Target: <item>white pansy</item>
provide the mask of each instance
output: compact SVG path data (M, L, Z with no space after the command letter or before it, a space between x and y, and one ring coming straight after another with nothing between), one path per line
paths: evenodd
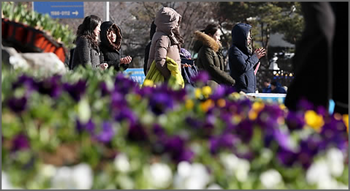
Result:
M93 181L93 177L92 170L89 165L85 164L80 164L70 168L65 166L57 169L55 174L52 179L52 188L59 189L91 189Z
M179 176L183 177L187 177L189 176L191 172L191 168L192 168L190 163L186 161L183 161L178 164L178 168L177 173L178 171Z
M172 172L169 166L165 164L161 163L155 163L151 165L149 171L150 169L150 181L153 187L154 186L156 188L165 188L169 186L172 180Z
M207 189L221 189L219 190L224 189L217 184L212 184L210 185L209 185Z
M206 182L200 179L200 177L191 176L187 178L184 183L184 189L204 189L206 185Z
M9 179L6 173L4 172L2 172L1 179L2 177L2 181L1 188L4 189L13 189L13 187L9 180Z
M79 164L73 167L72 174L73 177L72 177L75 184L75 188L80 189L91 189L93 182L93 173L91 167L87 164L81 163L83 164Z
M338 188L337 181L332 178L327 178L329 179L325 179L321 181L318 181L318 185L317 183L318 189L336 189Z
M340 150L335 148L332 148L328 150L326 156L328 167L332 176L338 177L342 175L344 168L344 158L343 154Z
M209 182L210 180L210 176L206 168L203 164L197 163L191 164L187 162L181 162L178 164L178 168L177 172L174 177L174 187L180 189L204 189Z
M116 180L118 184L119 184L122 189L133 189L134 187L134 183L132 179L128 176L124 174L122 174L118 176Z
M248 161L244 159L239 159L237 165L237 167L235 171L235 175L238 181L243 182L245 182L247 180L249 171L250 169L250 165L249 161Z
M326 161L324 159L320 159L320 160L314 162L309 168L306 173L306 181L310 184L317 184L320 182L326 181L330 179L331 178L330 175L329 169L328 169Z
M114 165L116 170L121 172L125 173L130 171L130 165L129 160L126 154L122 153L121 153L117 155L114 160Z
M49 178L50 178L55 175L56 171L56 167L54 165L48 164L43 164L41 169L41 173L44 177Z
M220 154L220 159L224 166L228 175L232 175L236 169L238 164L239 160L234 154L222 154L221 156Z
M70 189L74 188L72 178L72 169L68 167L65 166L63 167L58 168L55 174L52 179L52 188L61 189Z
M260 174L260 180L262 184L265 188L276 188L277 185L282 182L282 177L279 172L274 169L271 169L266 171Z

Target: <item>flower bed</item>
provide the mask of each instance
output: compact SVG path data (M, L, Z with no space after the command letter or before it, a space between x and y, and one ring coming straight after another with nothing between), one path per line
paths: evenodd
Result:
M271 188L287 189L348 188L348 133L348 115L330 114L323 108L314 108L305 101L301 101L298 112L290 112L281 104L265 102L238 94L228 87L222 87L213 92L209 87L195 88L188 86L179 90L172 89L167 86L147 87L140 88L138 84L121 74L115 74L111 71L100 72L81 69L74 73L50 76L17 72L2 71L2 179L8 187L25 188L145 189L149 188L160 189L189 188L258 189ZM198 83L207 76L202 72L196 79Z

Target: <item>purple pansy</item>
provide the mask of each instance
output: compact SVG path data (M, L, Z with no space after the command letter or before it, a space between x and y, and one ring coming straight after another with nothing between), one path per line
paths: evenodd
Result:
M78 102L85 93L87 86L87 82L84 80L79 80L79 81L73 84L66 83L63 85L65 90L66 90L73 99Z
M21 133L17 135L13 138L12 143L12 151L24 150L30 148L30 144L28 138L25 134Z
M115 132L113 128L111 123L107 121L104 121L102 124L102 128L99 134L95 136L97 140L98 140L104 143L107 143L111 141L115 134Z
M114 84L114 91L120 92L121 94L125 95L129 93L130 92L134 92L136 88L137 90L138 88L138 83L134 82L132 79L128 78L125 77L122 73L118 73L115 79Z
M325 124L322 129L320 133L320 136L321 134L323 140L324 140L321 145L322 148L325 149L329 146L335 146L342 150L347 148L348 136L348 134L344 122L340 119L341 120L335 119L333 115L332 117L327 118L327 120L325 120Z
M204 71L199 71L198 75L191 77L191 80L195 83L205 83L209 80L209 76L208 72Z
M37 89L39 93L48 95L54 98L56 98L60 95L62 91L61 82L61 76L57 75L55 75L50 78L47 78L41 81L36 82Z
M106 82L102 81L99 85L100 86L101 94L102 97L109 95L110 95L111 91L109 90L107 85Z
M245 143L249 143L253 135L253 122L249 120L243 120L234 128L233 129L234 134L239 138Z
M185 141L184 139L179 136L176 136L172 137L168 137L168 138L165 143L165 148L166 152L170 153L170 154L172 158L175 162L188 161L190 161L194 155L193 152L186 148Z
M289 167L293 166L293 165L296 161L298 155L294 151L288 150L286 150L280 147L277 152L277 157L280 162L287 167Z
M132 141L148 141L148 135L146 131L142 125L138 123L136 124L135 124L129 127L128 133L127 134L127 138Z
M134 113L130 108L124 107L121 109L121 106L119 109L121 110L116 111L115 118L115 120L118 122L122 122L120 121L126 120L128 121L130 126L134 126L137 122L137 117Z
M27 106L27 98L28 97L24 96L19 98L13 97L8 99L7 102L8 107L14 112L16 113L20 113L26 110Z
M155 93L154 93L150 99L150 101L149 105L151 109L151 111L157 115L163 114L165 112L169 109L172 109L174 105L173 99L167 94L159 92Z
M29 92L26 92L30 94L33 90L37 90L37 88L35 80L31 77L30 77L25 74L24 74L20 76L17 81L12 84L12 88L13 90L19 87L24 86L26 87L28 91Z
M299 130L303 129L304 125L305 125L304 114L300 112L297 112L289 111L285 120L287 127L288 125L289 130L293 131L295 130Z
M91 120L93 119L88 119L90 120L86 123L85 124L83 123L78 119L76 119L76 130L80 133L81 133L86 130L87 131L91 134L94 134L95 127L95 123Z

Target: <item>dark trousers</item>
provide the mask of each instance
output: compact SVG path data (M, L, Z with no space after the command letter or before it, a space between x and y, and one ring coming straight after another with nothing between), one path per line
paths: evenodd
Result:
M328 108L330 99L334 100L336 105L334 111L343 114L348 112L348 2L335 3L319 2L314 2L310 3L302 3L302 9L305 21L305 28L301 40L297 43L295 55L293 59L294 79L288 88L288 92L285 101L285 105L291 110L298 110L298 101L304 98L316 106L321 106Z

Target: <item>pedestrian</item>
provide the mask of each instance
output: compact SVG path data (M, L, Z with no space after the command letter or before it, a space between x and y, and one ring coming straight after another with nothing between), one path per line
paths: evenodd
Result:
M242 91L245 93L256 93L256 75L254 71L258 67L259 63L259 59L265 55L265 49L263 48L256 49L253 53L252 48L252 39L250 29L251 31L251 25L244 23L239 23L234 26L232 30L232 45L229 50L229 60L230 74L232 78L236 80L235 87L238 92Z
M220 42L220 37L222 34L219 25L213 23L209 23L204 30L200 31L195 31L194 36L195 34L196 41L194 45L193 50L198 54L196 62L197 68L198 66L199 71L205 71L209 74L210 78L207 83L212 89L216 89L217 86L220 85L234 86L235 81L229 74L225 72L225 66L224 57L222 52L223 48Z
M83 23L79 25L76 34L77 36L74 42L76 46L73 53L72 63L70 68L73 69L80 65L85 67L88 65L94 69L98 68L105 69L109 66L106 62L101 64L100 55L100 51L98 43L100 28L102 20L98 16L94 15L90 15L85 17Z
M349 77L348 72L349 63L348 50L348 23L349 25L348 16L348 2L305 2L301 3L305 24L304 31L300 40L297 42L295 55L292 62L293 64L294 78L289 87L285 100L286 107L290 110L298 110L298 104L301 99L305 99L310 102L316 107L322 106L327 109L334 109L329 107L330 100L333 100L335 104L334 113L348 114L348 90L349 86L348 81Z
M157 12L155 20L155 25L157 26L156 31L152 39L149 55L149 58L147 63L146 76L151 67L154 60L156 69L159 70L160 74L164 77L164 81L167 82L170 78L171 74L168 68L166 63L167 57L175 61L178 70L181 75L181 68L180 49L183 42L183 38L180 34L180 25L182 16L173 9L169 7L163 7Z
M154 22L155 21L152 21L150 31L150 42L146 45L144 59L144 74L146 75L147 66L149 55L151 44L153 36L156 31L156 26Z
M264 82L263 83L264 87L262 91L262 93L271 93L271 79L269 78L265 78Z
M101 31L100 35L101 41L99 46L102 54L101 59L104 62L108 64L108 67L113 67L116 71L125 70L127 69L132 60L132 56L123 56L121 47L122 37L122 33L121 29L117 25L110 21L106 21L101 24Z
M279 82L275 81L271 82L271 93L286 93L286 89L283 88Z

